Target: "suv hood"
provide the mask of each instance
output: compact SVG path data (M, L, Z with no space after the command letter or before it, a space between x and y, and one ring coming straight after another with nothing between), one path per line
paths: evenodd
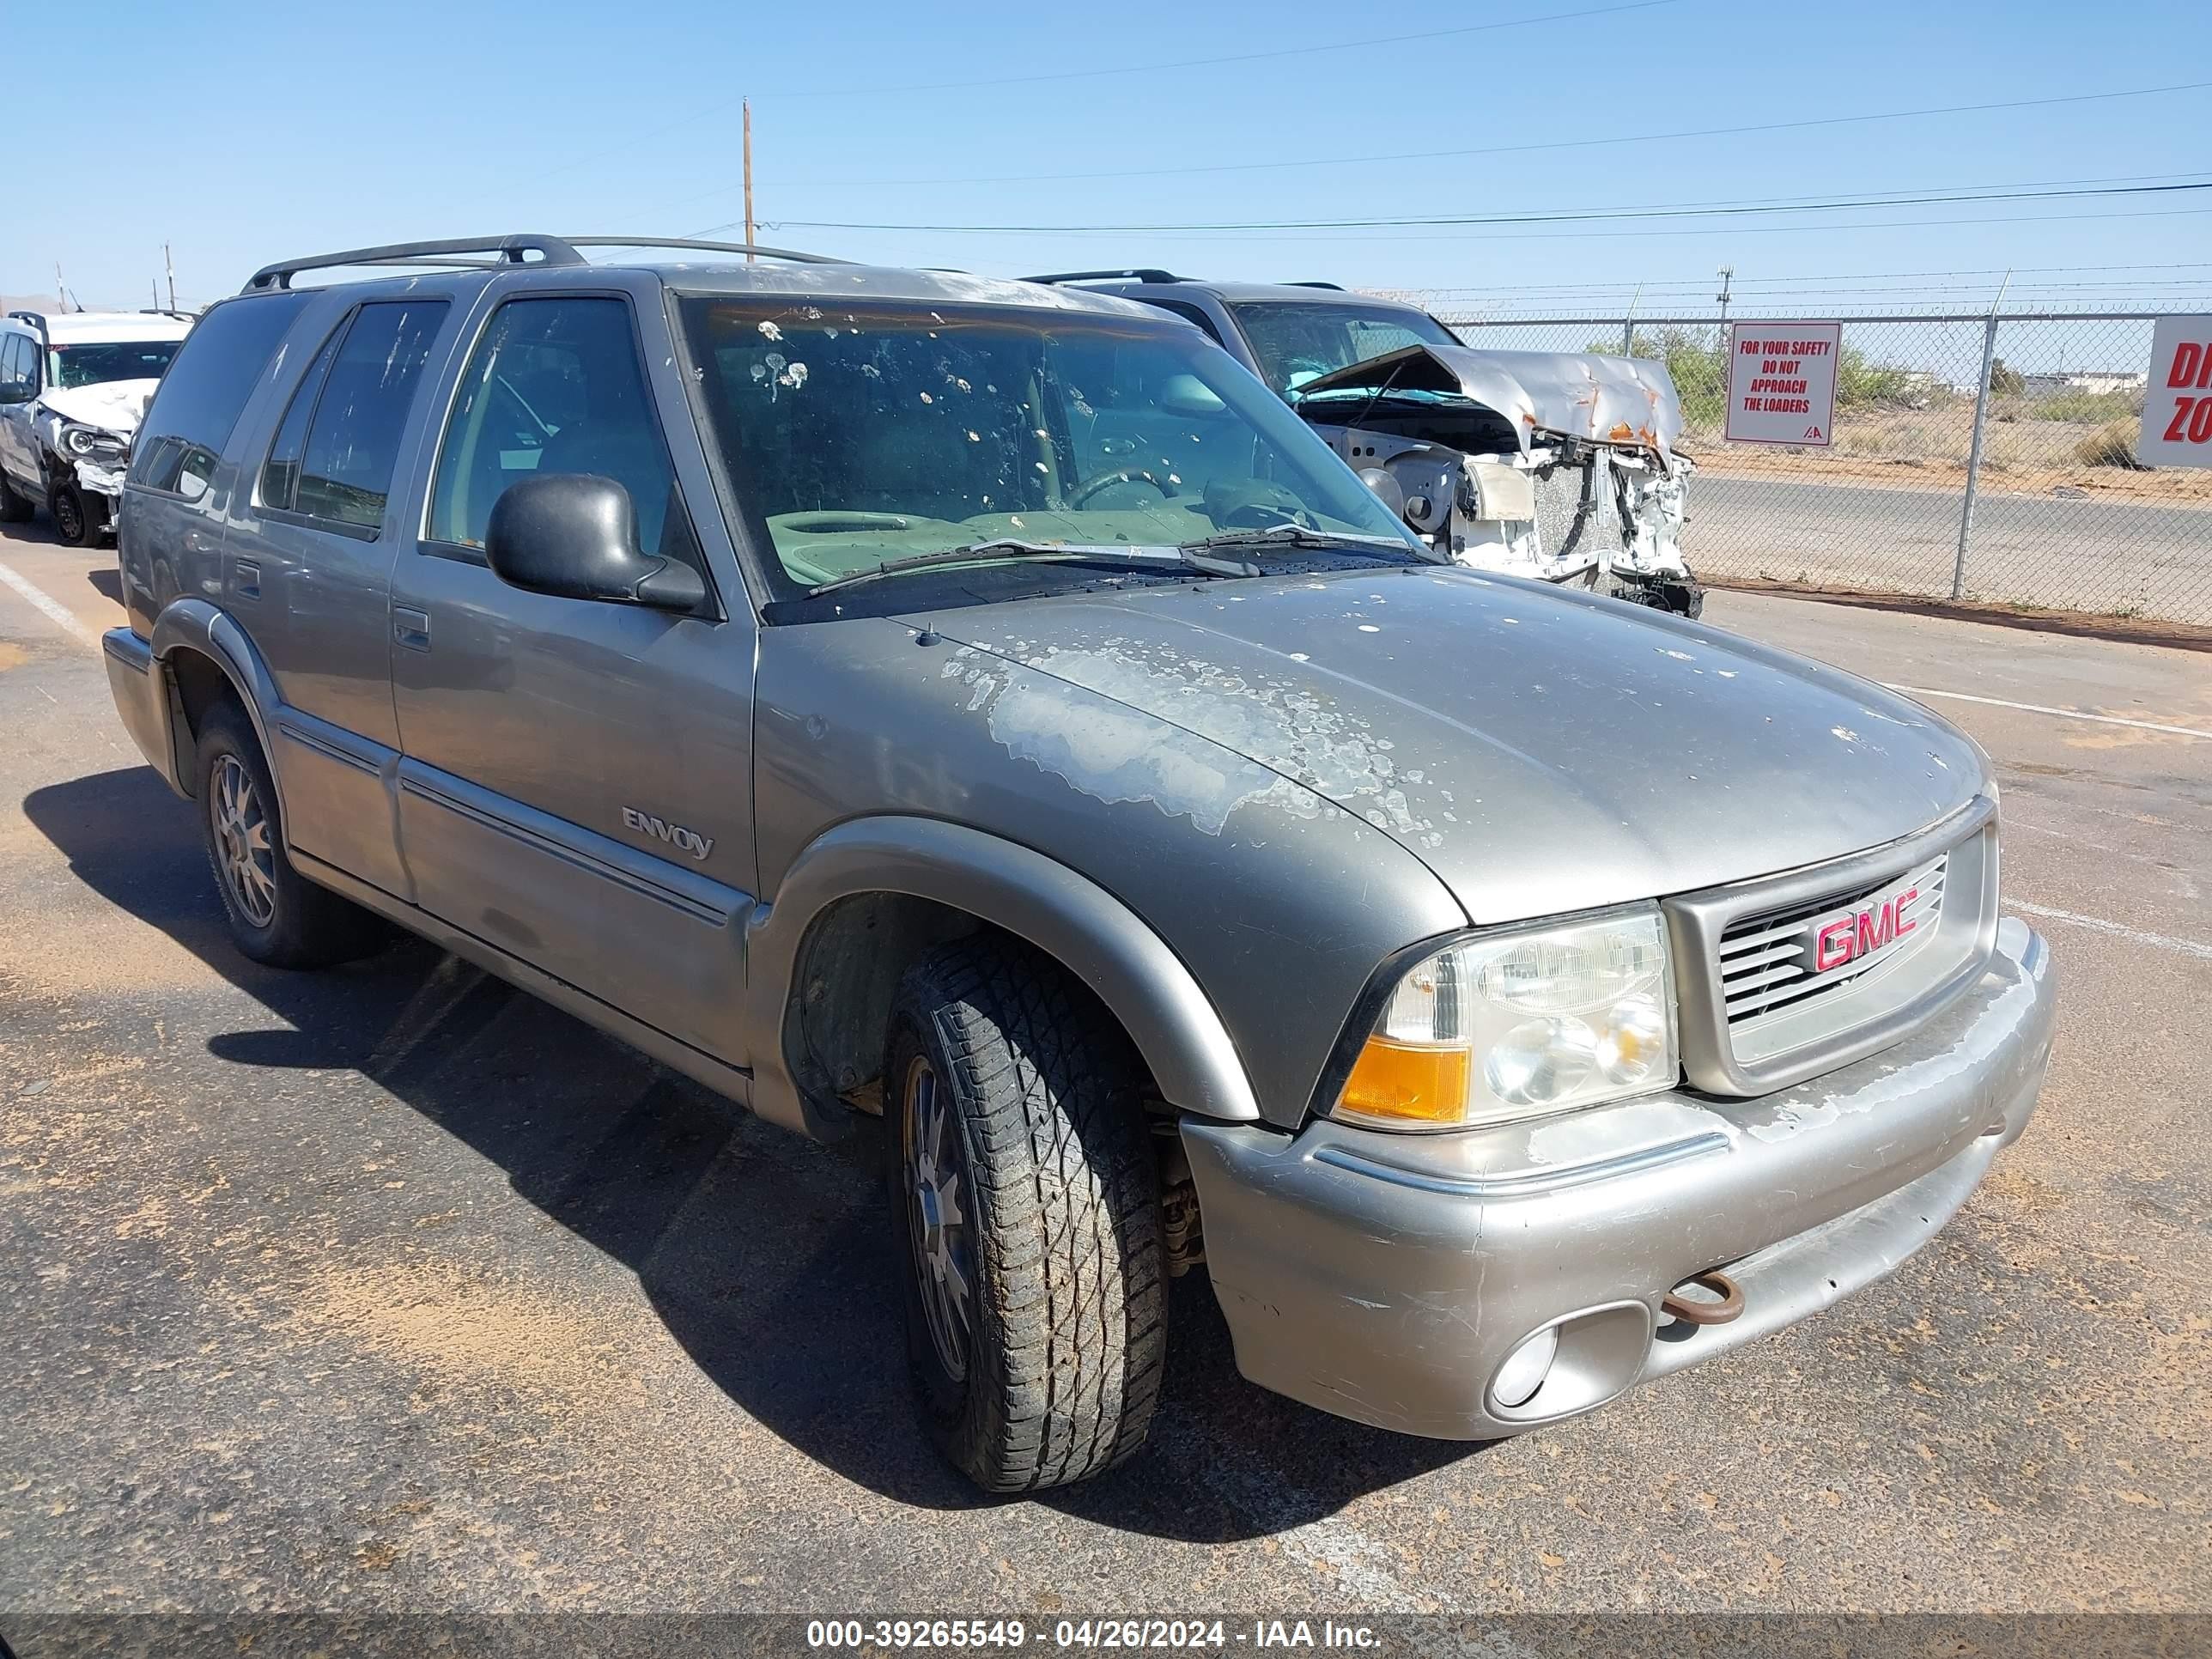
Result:
M1509 419L1523 453L1544 433L1556 434L1597 443L1656 450L1670 462L1684 427L1680 398L1664 365L1655 362L1602 355L1503 350L1416 343L1308 380L1297 388L1294 407L1318 392L1377 386L1387 377L1393 390L1462 395Z
M160 382L157 378L143 378L47 390L40 399L42 410L59 415L67 421L106 430L118 436L128 437L135 433Z
M1917 830L1970 802L1982 787L1983 762L1969 738L1918 706L1854 677L1710 628L1627 605L1446 567L1213 581L946 611L908 621L1048 678L1085 689L1249 758L1300 787L1288 799L1353 815L1413 852L1447 883L1475 923L1509 921L1702 889L1842 856ZM1145 799L1212 833L1254 793L1217 802L1206 792L1237 769L1193 766L1191 744L1133 741L1126 721L1097 720L1093 698L1032 696L989 706L993 737L1016 756L1101 799Z

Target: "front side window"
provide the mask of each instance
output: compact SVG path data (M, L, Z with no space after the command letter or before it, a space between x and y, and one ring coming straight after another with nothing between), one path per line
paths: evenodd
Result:
M1263 378L1279 394L1292 391L1311 380L1340 368L1415 344L1456 345L1461 343L1443 325L1424 313L1409 308L1322 301L1259 301L1232 304L1231 309L1245 336Z
M125 343L108 342L67 344L52 348L49 355L51 383L59 389L130 380L158 379L164 374L182 342L174 339Z
M1395 520L1313 432L1219 349L1189 330L1114 316L890 306L824 307L699 297L684 301L684 331L720 457L775 561L766 574L779 599L887 562L1006 540L1095 549L1170 551L1230 532L1295 527L1376 541L1391 558L1411 552Z
M445 318L445 300L373 302L356 310L321 386L306 434L292 505L299 514L338 524L372 529L381 524L401 439L434 336Z
M13 402L24 401L35 393L35 387L27 386L27 370L35 361L35 349L28 337L14 334L0 336L0 400Z
M701 558L677 488L671 456L653 414L627 302L610 296L511 299L494 314L467 365L441 448L430 517L430 540L476 550L483 547L493 507L504 490L518 480L550 474L597 474L622 485L631 498L640 550L701 568Z

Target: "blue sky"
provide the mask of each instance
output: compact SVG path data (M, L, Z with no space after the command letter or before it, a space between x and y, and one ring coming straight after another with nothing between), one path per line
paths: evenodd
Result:
M2212 91L1679 140L1665 132L2212 82L2212 7L2177 0L2120 5L1875 3L1787 9L1742 0L1678 0L1469 33L1440 33L1540 17L1542 0L1368 9L1304 1L1178 8L980 3L940 10L870 0L808 7L548 1L522 8L390 0L377 5L210 4L190 13L127 3L100 7L97 69L48 80L38 137L0 245L0 293L50 294L55 261L85 303L147 304L165 239L174 247L180 297L217 298L266 258L319 248L498 229L697 233L741 217L738 97L753 97L760 218L960 224L1178 223L1601 208L2123 179L2212 179ZM1618 306L1639 281L1657 298L1709 303L1714 268L1729 263L1747 286L1849 276L1872 300L1985 298L1995 269L2199 264L2197 270L2022 271L2016 290L2084 283L2073 298L2194 297L2212 287L2212 191L2154 198L1986 204L1701 225L1341 230L1250 235L1164 231L1089 236L774 228L761 238L881 261L1005 272L1135 262L1220 276L1329 278L1359 286L1480 290L1510 309ZM115 88L115 119L81 119L99 85ZM1364 16L1377 33L1427 38L1352 45ZM1382 162L1357 158L1444 149L1474 154ZM1620 0L1553 0L1559 12L1595 11ZM1288 55L1193 67L1188 60L1259 52Z

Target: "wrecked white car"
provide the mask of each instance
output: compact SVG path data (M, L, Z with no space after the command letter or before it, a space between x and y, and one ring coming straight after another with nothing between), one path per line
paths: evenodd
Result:
M191 328L191 319L179 313L12 313L0 321L0 521L24 521L41 504L48 509L58 539L67 545L86 545L112 529L133 435L169 362Z
M1288 394L1292 405L1420 536L1461 563L1557 582L1595 586L1689 617L1700 614L1703 598L1680 551L1686 480L1693 464L1674 447L1683 427L1680 399L1662 363L1588 354L1492 351L1423 343L1317 377Z
M1033 280L1080 286L1153 305L1195 323L1299 411L1425 541L1461 564L1589 588L1694 617L1704 600L1680 550L1689 459L1674 447L1683 426L1680 398L1662 363L1592 354L1480 350L1467 347L1442 323L1417 307L1320 283L1279 284L1203 281L1148 268L1060 273Z

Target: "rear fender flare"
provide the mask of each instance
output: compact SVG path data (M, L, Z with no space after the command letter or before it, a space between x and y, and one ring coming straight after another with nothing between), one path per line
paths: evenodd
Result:
M205 599L181 596L165 606L156 619L149 641L171 712L172 738L178 750L176 763L179 783L187 794L197 792L197 778L185 766L184 744L194 738L175 704L173 679L167 660L179 648L194 650L215 662L228 679L252 726L276 787L280 820L289 822L283 811L283 783L269 721L281 701L272 676L242 628L229 615Z

